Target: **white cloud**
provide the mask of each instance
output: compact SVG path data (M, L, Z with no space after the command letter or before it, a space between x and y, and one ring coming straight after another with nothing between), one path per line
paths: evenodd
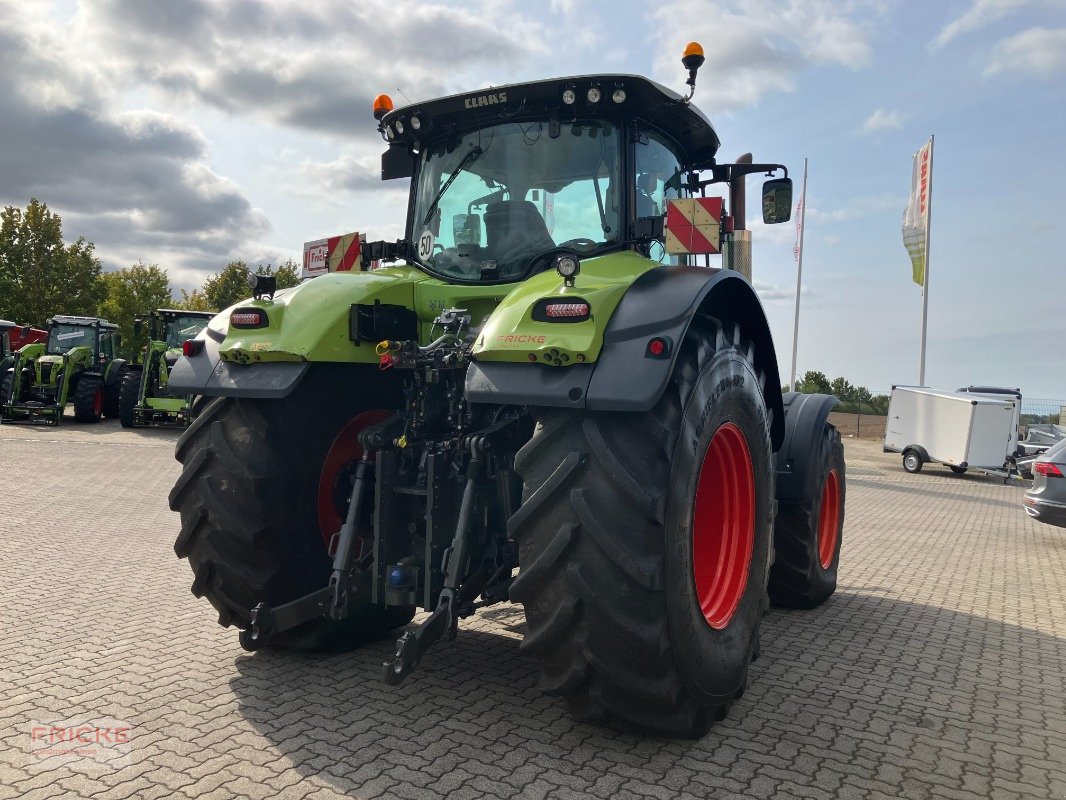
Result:
M353 3L324 0L247 0L239 3L187 2L146 3L141 0L83 0L71 31L81 51L114 76L152 86L167 96L188 98L237 116L255 117L290 128L335 134L344 138L376 136L370 115L373 96L399 88L415 101L447 94L475 74L490 72L503 77L546 49L546 27L503 4L492 4L478 12L410 0L363 0ZM391 56L380 56L383 42Z
M879 108L872 113L865 121L863 125L863 131L866 133L874 133L879 131L897 129L901 127L903 123L903 115L897 110L886 111Z
M210 167L206 140L197 129L173 116L148 110L118 111L111 88L62 27L25 4L0 1L0 16L6 20L0 34L0 138L0 203L22 205L35 195L63 216L67 237L85 235L96 243L103 261L113 264L180 252L179 265L215 269L246 243L269 233L270 221L249 202L242 190Z
M1006 38L996 44L989 55L984 73L987 76L1004 73L1022 77L1051 78L1055 74L1066 70L1066 27L1052 30L1036 27Z
M686 42L694 39L703 42L706 59L699 87L701 105L719 112L753 106L768 92L794 90L798 74L809 68L826 65L860 69L870 62L869 26L882 7L876 0L852 0L846 4L824 0L789 0L782 2L751 0L739 8L722 0L672 0L652 14L659 27L655 72L659 79L672 86L680 84L684 76L678 62Z
M930 44L931 49L940 49L958 36L978 30L996 22L1016 11L1028 5L1033 4L1035 0L974 0L973 4L961 15L944 26Z

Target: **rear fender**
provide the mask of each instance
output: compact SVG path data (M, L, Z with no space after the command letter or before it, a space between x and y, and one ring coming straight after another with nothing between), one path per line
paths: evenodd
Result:
M784 440L776 458L776 496L778 501L792 504L805 502L814 497L821 487L814 485L818 478L816 465L820 439L829 414L839 401L835 396L820 394L806 394L791 392L782 395L785 428Z
M179 395L198 395L232 397L256 397L270 399L280 399L289 395L310 367L310 362L282 362L251 364L239 364L223 361L220 356L220 344L226 337L210 328L206 328L195 338L204 342L204 346L197 355L179 358L169 373L168 388L171 393Z
M642 273L627 290L605 328L602 348L595 363L556 368L535 364L477 362L471 365L466 382L466 394L469 401L613 411L649 411L664 392L674 368L678 350L695 315L701 313L740 323L745 338L753 341L755 368L763 377L763 393L772 412L771 439L775 452L784 439L784 420L776 356L766 316L751 285L738 272L685 266L659 266ZM660 358L646 357L648 341L658 337L670 343L666 352Z
M737 272L690 266L664 266L649 271L636 280L619 305L606 330L603 350L596 364L587 392L587 408L594 410L648 411L659 401L673 371L680 346L694 317L699 313L741 324L743 338L753 341L754 367L763 378L763 392L768 408L772 411L771 440L775 452L784 440L784 420L776 355L770 330L760 302L749 282ZM647 357L648 342L655 337L667 341L667 357Z

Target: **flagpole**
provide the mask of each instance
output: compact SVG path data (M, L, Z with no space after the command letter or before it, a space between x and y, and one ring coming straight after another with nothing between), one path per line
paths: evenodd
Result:
M929 290L931 235L933 163L934 136L930 135L927 196L927 206L925 234L925 248L922 321L920 351L920 365L919 386L925 386L928 298Z
M802 271L803 249L806 205L805 201L807 181L807 158L804 158L804 172L800 206L798 253L797 282L794 319L794 330L792 356L790 389L796 392L797 378L797 360L800 302Z

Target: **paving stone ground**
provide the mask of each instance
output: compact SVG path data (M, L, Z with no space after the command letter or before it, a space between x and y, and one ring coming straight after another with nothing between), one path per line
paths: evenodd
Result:
M1019 507L1023 487L934 467L910 476L874 442L848 441L847 512L838 592L822 609L809 612L772 611L764 623L762 656L752 668L750 689L725 720L699 741L670 741L613 732L572 722L558 701L538 693L536 666L517 652L524 622L517 608L498 606L463 624L457 642L437 647L414 678L393 690L377 679L391 641L342 656L240 651L234 631L218 627L208 604L190 595L191 571L170 549L179 526L165 499L178 473L171 432L133 432L106 424L55 429L0 426L0 798L124 798L659 798L694 797L819 798L1066 798L1066 531L1031 522ZM118 765L42 754L32 742L34 725L122 720L131 728Z

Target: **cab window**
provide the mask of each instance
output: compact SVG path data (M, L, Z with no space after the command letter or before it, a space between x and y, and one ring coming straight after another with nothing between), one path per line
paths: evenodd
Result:
M636 146L635 168L636 176L635 196L637 217L657 217L665 215L667 200L688 196L687 190L682 189L683 176L679 160L665 140L651 131L641 136ZM653 243L650 249L649 257L662 263L679 264L678 256L667 256L661 239Z

